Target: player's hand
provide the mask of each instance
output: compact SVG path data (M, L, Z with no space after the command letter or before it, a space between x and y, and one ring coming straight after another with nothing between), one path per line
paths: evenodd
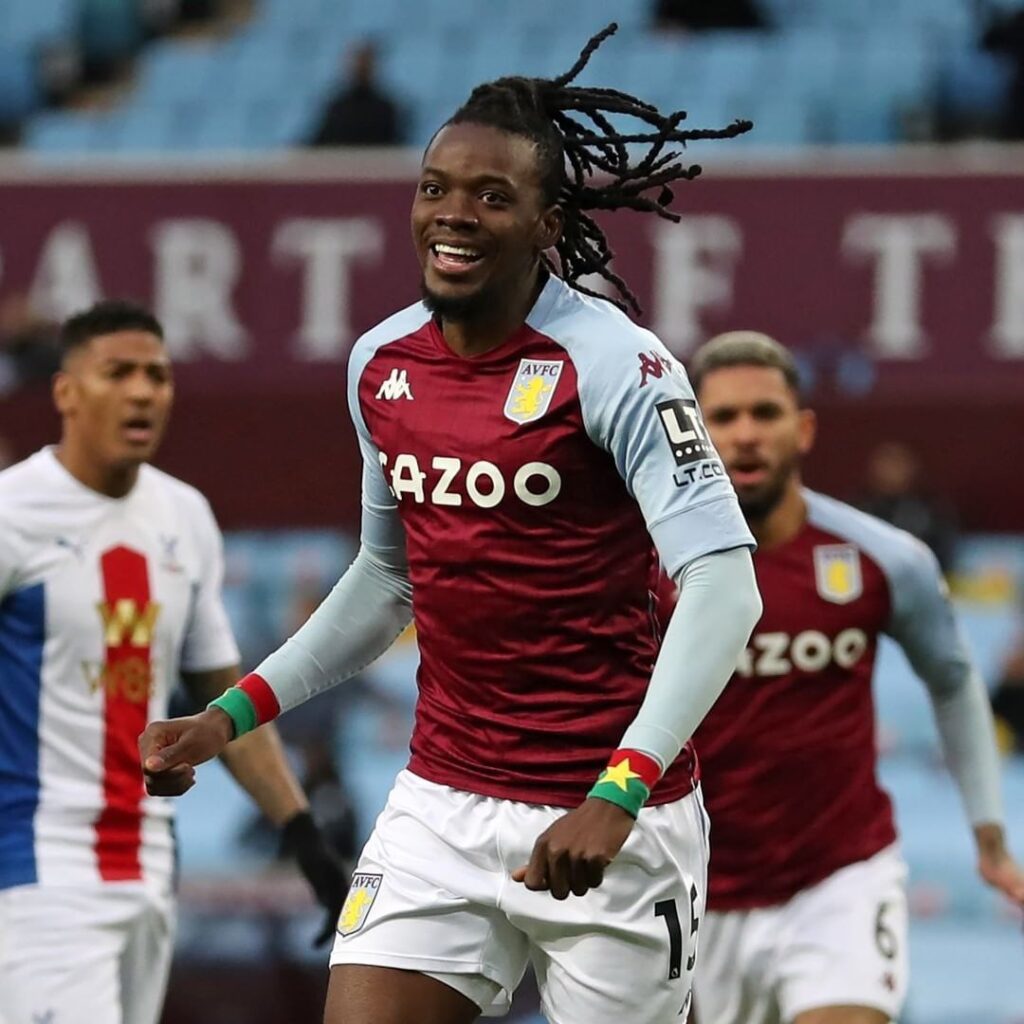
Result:
M158 796L178 796L190 789L195 781L194 767L220 754L233 737L234 727L230 717L218 708L212 708L192 716L151 723L139 737L140 754L147 793Z
M580 896L601 884L605 870L624 844L635 823L633 817L617 805L592 796L553 823L536 841L528 864L513 871L512 879L535 891L550 891L554 899L563 900L571 893Z
M341 911L349 887L351 874L348 868L329 843L309 812L304 810L295 815L282 827L282 852L294 856L299 867L314 893L317 900L327 911L323 928L314 940L314 946L321 946L334 936Z
M978 870L983 880L1019 905L1024 905L1024 872L1015 861L1006 847L1003 829L996 825L980 825L975 828L978 853Z

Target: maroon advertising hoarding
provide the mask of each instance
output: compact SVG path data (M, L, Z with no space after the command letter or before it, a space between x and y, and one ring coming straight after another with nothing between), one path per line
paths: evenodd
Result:
M1024 437L1024 159L974 167L938 155L838 167L709 168L703 178L678 188L679 225L624 211L604 218L620 272L645 306L644 320L684 359L706 336L746 326L770 332L801 351L822 417L822 449L808 468L812 482L843 495L856 489L870 444L894 436L918 448L936 484L956 499L970 526L1024 528L1024 482L1002 462ZM104 295L128 295L150 303L163 322L178 371L178 406L162 464L206 489L228 525L352 524L358 499L356 455L344 403L344 367L353 339L380 319L417 298L418 275L409 240L408 214L415 174L414 160L375 163L311 160L210 169L34 170L0 168L0 297L27 293L37 309L59 318ZM39 394L8 397L0 414L0 431L20 454L53 436L57 423Z

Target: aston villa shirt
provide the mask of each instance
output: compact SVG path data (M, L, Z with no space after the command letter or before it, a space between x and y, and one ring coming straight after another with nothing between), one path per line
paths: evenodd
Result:
M424 778L475 793L568 807L579 804L640 707L657 654L659 637L653 602L661 561L671 573L703 554L754 544L723 468L709 440L684 370L657 339L604 300L589 298L551 276L522 328L494 350L472 359L451 352L436 321L421 303L398 313L358 340L350 364L350 404L365 462L364 505L383 514L397 513L404 528L421 660L410 769ZM693 788L696 766L689 746L654 790L652 803L675 800Z

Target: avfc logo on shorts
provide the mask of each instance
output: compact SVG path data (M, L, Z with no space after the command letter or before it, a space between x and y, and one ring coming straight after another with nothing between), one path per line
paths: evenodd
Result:
M339 917L337 932L343 936L348 936L360 930L367 918L379 891L383 875L379 873L357 872L352 877L351 885Z
M541 418L548 410L563 368L563 362L559 360L547 360L521 359L518 369L514 378L503 410L506 417L516 423L525 424Z
M838 604L850 603L861 596L863 588L859 551L854 545L849 544L818 545L813 550L815 570L816 587L820 596L827 601Z

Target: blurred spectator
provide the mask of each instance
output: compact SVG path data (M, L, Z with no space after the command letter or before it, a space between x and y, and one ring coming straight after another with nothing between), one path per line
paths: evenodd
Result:
M657 27L663 29L681 29L693 31L712 29L763 29L769 27L767 20L759 9L756 0L657 0L655 7L655 19Z
M372 43L365 42L356 45L347 58L348 76L340 85L327 106L319 126L308 143L313 146L352 146L365 145L382 146L398 144L402 142L397 105L383 90L376 77L376 52Z
M27 297L21 293L12 293L0 303L0 395L7 394L32 383L48 382L59 366L60 355L57 343L57 325L35 313Z
M854 502L858 507L912 534L931 548L945 573L952 569L957 539L956 517L948 503L926 492L921 483L921 466L915 454L906 446L897 442L888 442L877 446L868 461L866 491Z
M992 704L997 723L1000 745L1006 751L1014 750L1024 754L1024 637L1021 637L1004 664L1001 676L992 697Z
M1014 74L1005 101L1002 123L1003 136L1008 139L1024 139L1024 6L1014 11L997 16L990 24L982 39L982 47L990 51L1007 55L1015 65Z

